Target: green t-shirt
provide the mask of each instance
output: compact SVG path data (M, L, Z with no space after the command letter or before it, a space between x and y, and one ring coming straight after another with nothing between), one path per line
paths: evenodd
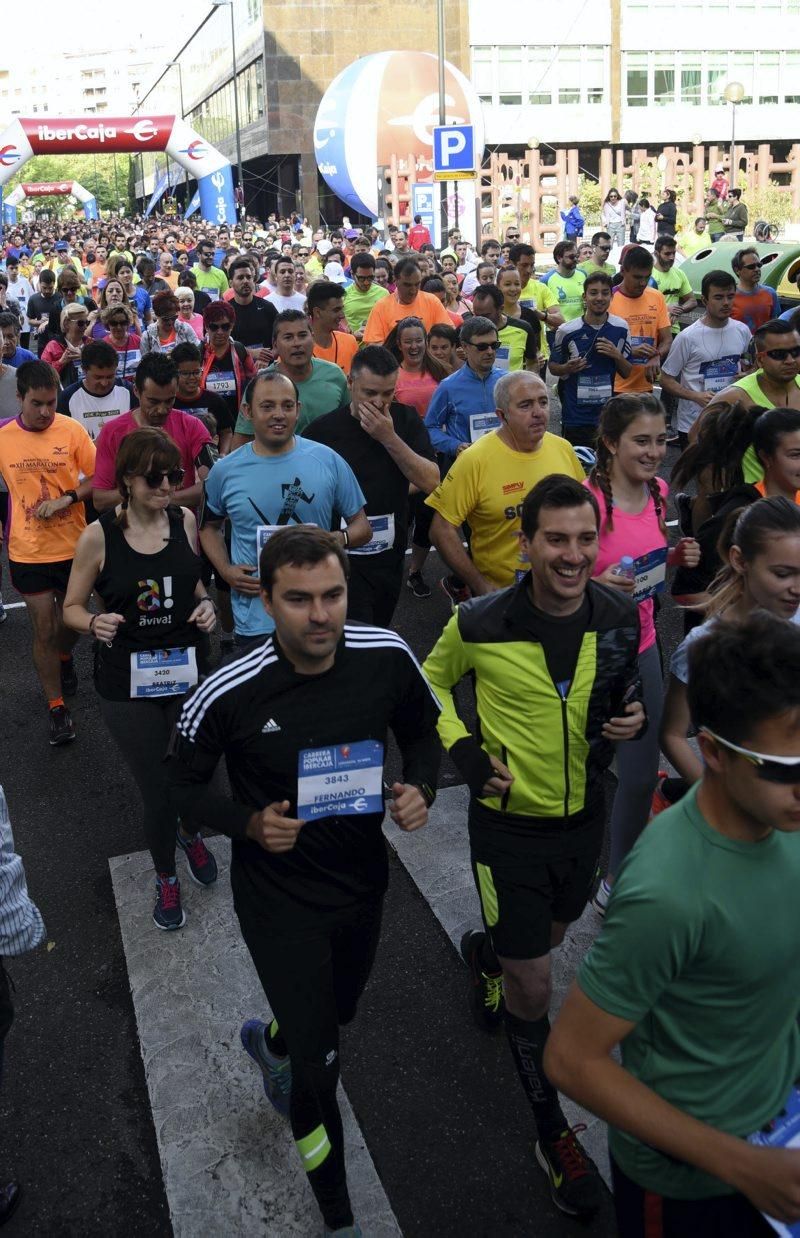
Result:
M578 984L589 999L609 1014L636 1024L621 1046L624 1068L669 1103L716 1129L743 1138L778 1114L800 1072L800 950L800 834L775 831L760 843L748 844L725 837L708 824L698 809L696 786L681 802L652 820L625 862L615 884L602 931L578 973ZM696 1199L731 1193L732 1187L692 1166L670 1158L622 1131L610 1128L610 1151L622 1170L641 1187L672 1198Z
M216 293L215 299L219 299L224 292L228 290L228 281L224 272L219 268L212 266L207 272L197 263L192 269L196 279L197 288L212 294Z
M763 373L763 369L759 369L736 380L732 386L741 388L750 398L755 405L768 405L769 401L759 385L758 380ZM764 479L764 469L755 452L752 443L746 450L742 460L742 465L744 481L750 484L756 484ZM795 384L800 388L800 377L795 377Z
M576 269L582 271L585 275L594 274L599 272L603 272L607 274L611 277L615 274L616 268L609 261L601 265L594 263L591 259L579 264Z
M576 268L575 272L569 277L564 277L556 270L551 271L544 277L542 282L556 294L558 307L567 323L581 317L583 311L583 289L586 276L585 272Z
M343 372L339 366L317 358L312 358L312 372L307 380L296 384L300 400L300 413L296 433L301 434L305 427L320 416L333 411L350 402L347 382ZM240 411L236 424L235 433L253 437L252 423ZM266 368L271 371L276 369L276 363Z
M501 348L496 355L495 366L500 369L511 371L523 370L525 361L536 363L538 351L533 328L523 320L508 316L505 326L498 331Z
M674 266L667 272L660 271L654 264L652 278L657 289L661 292L665 299L668 307L679 304L682 297L692 296L692 288L687 276L679 267ZM672 325L672 334L677 335L681 329L678 323Z
M363 328L370 313L377 301L388 295L388 290L378 284L373 283L367 292L360 291L354 282L345 293L343 301L344 314L349 326L354 333Z

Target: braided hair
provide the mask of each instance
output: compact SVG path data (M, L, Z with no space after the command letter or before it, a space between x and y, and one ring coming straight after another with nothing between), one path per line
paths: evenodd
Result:
M596 463L589 476L590 483L599 490L603 499L604 514L603 529L613 531L613 491L611 477L614 457L607 444L617 444L628 427L640 416L646 414L665 416L663 408L656 398L648 395L622 394L611 398L604 406L598 424L596 443ZM664 504L657 478L653 477L646 483L653 502L660 532L667 539L668 535L664 515Z

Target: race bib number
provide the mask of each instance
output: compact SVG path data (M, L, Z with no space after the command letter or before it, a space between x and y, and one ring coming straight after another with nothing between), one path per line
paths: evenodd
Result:
M205 287L200 290L208 296L210 300L214 302L220 300L220 293L217 288Z
M198 677L195 647L185 647L132 652L130 656L130 697L136 699L184 694L198 682Z
M800 1149L800 1090L796 1085L792 1090L781 1112L763 1127L746 1138L748 1142L758 1147L773 1148ZM775 1232L783 1238L800 1238L800 1221L788 1226L763 1212L764 1217Z
M510 363L510 347L506 345L500 345L497 350L495 356L495 367L504 371L508 371Z
M117 375L118 379L122 380L128 375L133 375L137 368L141 359L141 354L140 350L129 350L125 352L118 353Z
M469 416L470 432L470 441L473 443L486 434L498 428L501 425L499 416L495 413L482 413L480 414L473 414Z
M612 383L607 375L589 375L579 373L577 377L577 394L578 402L582 404L602 405L612 398L613 391Z
M298 757L298 780L297 815L299 819L309 820L338 815L361 815L383 812L383 744L372 739L356 743L301 750Z
M276 525L259 525L256 529L256 561L257 561L264 547L274 533L288 526ZM305 522L306 527L318 527L312 522ZM294 527L300 527L295 525Z
M700 368L700 373L703 384L703 391L715 393L723 390L733 382L739 373L739 356L728 356L701 363Z
M205 389L210 392L223 396L236 393L236 382L234 373L231 371L210 371L207 376L205 383Z
M655 341L653 337L641 335L631 335L630 342L632 353L635 352L636 348L643 344L654 346ZM647 365L650 360L656 358L642 357L631 355L629 359L633 365Z
M638 603L647 599L663 591L665 587L666 569L668 550L665 546L634 559L635 584L634 585L633 600Z
M371 540L364 546L347 550L350 555L373 555L382 553L393 548L395 539L395 519L394 514L385 514L387 515L367 516L372 532Z

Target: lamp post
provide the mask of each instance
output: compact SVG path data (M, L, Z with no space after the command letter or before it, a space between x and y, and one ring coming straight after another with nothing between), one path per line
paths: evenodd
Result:
M211 0L213 7L221 7L230 6L231 26L231 45L232 53L234 112L238 175L239 188L241 193L242 208L244 204L243 173L242 163L240 122L238 98L236 49L235 38L234 0Z
M731 188L736 187L735 146L736 109L745 97L745 88L742 83L734 81L727 84L723 92L723 96L731 105L731 133L730 156L729 162L730 166L730 180Z
M439 126L446 125L445 51L445 31L444 0L437 0L437 38L438 60L438 96ZM440 222L440 238L442 249L448 244L448 226L449 220L447 204L447 183L443 181L440 185L439 216ZM457 184L455 206L456 215L455 224L458 225L457 201ZM397 203L397 188L393 186L395 195L395 203ZM396 204L395 208L399 214L399 209Z

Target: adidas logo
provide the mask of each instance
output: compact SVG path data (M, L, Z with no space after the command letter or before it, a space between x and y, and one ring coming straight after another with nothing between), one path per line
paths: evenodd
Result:
M264 725L262 728L262 733L273 733L281 731L280 725L276 723L274 719L270 718Z

